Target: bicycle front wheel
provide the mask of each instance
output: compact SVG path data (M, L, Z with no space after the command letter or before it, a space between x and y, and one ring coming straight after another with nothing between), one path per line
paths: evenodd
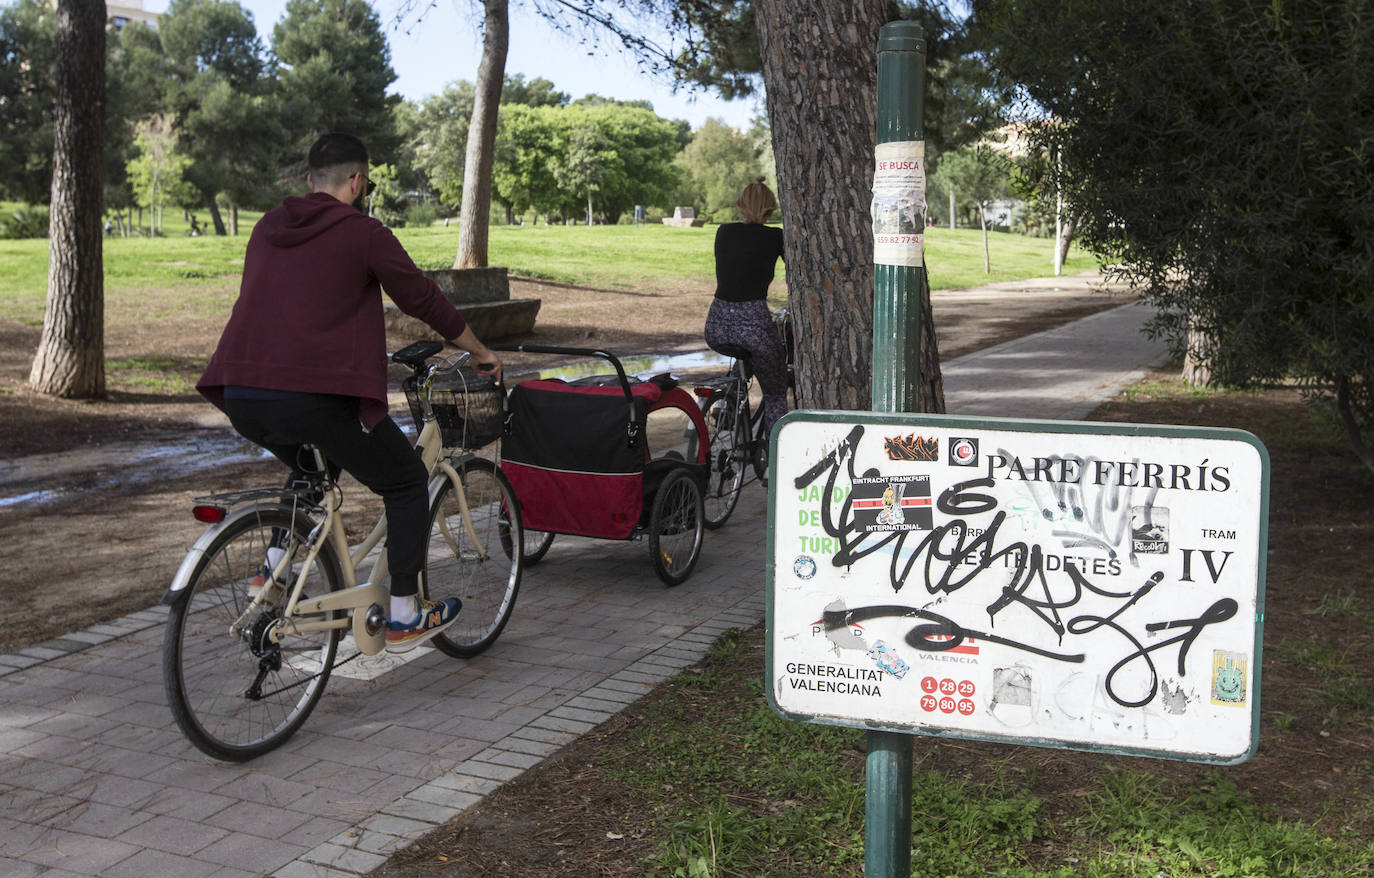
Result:
M340 633L338 629L297 633L280 618L285 599L264 602L246 619L242 619L252 601L248 590L253 579L280 550L290 557L289 575L300 577L311 521L284 508L265 508L226 523L199 560L182 595L170 610L165 630L163 653L164 686L174 718L188 740L208 755L228 761L245 761L272 750L288 739L303 724L323 693L332 668ZM330 547L325 545L305 575L305 596L318 596L342 587L338 565ZM322 621L325 616L298 617L294 621ZM279 643L271 639L273 629L282 629ZM236 635L230 630L236 622L242 626Z
M516 600L522 572L522 553L509 550L523 541L519 507L508 479L491 461L472 457L457 467L461 485L445 477L431 505L431 524L427 557L422 586L429 600L458 597L463 605L456 621L433 639L444 653L456 657L473 657L488 648L497 639L509 619Z
M710 439L709 477L703 497L703 522L707 528L715 529L724 525L733 512L739 498L745 473L744 457L748 436L732 395L710 397L703 412Z

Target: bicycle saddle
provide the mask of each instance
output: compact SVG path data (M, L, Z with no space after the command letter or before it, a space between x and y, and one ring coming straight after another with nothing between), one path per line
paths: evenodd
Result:
M427 359L443 350L444 342L432 340L421 340L413 343L392 354L391 358L393 362L414 368L421 364Z

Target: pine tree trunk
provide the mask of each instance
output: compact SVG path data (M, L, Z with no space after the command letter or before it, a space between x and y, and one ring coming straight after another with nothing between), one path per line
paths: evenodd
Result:
M104 396L102 206L105 79L105 5L103 0L57 0L56 99L54 110L54 155L51 190L50 227L50 263L43 329L29 378L31 386L41 393L72 398L91 398Z
M494 144L509 41L508 0L485 0L483 53L478 72L465 159L458 248L453 268L458 269L488 266L488 244Z
M892 9L887 0L856 0L852 4L812 0L756 0L755 9L774 152L777 163L791 311L797 332L797 371L799 404L813 408L864 410L871 408L872 345L874 280L871 205L876 120L877 38ZM922 410L939 411L944 405L929 389L939 386L938 359L933 370L923 378ZM923 298L923 365L934 350L934 330L927 291Z

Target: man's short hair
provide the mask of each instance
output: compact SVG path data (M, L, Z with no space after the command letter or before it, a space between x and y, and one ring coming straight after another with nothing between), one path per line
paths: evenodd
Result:
M341 132L331 132L320 137L309 150L307 164L312 172L347 164L352 165L360 164L364 166L368 165L369 159L367 148L360 139L353 135Z

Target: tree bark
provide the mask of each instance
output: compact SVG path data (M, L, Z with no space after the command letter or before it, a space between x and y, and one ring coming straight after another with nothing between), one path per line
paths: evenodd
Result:
M1067 259L1069 249L1075 234L1077 222L1073 215L1065 215L1057 228L1054 264L1054 273L1057 277L1062 273L1062 269Z
M990 249L988 227L986 220L986 211L984 203L979 202L977 206L984 247L985 265L985 274L990 274Z
M484 0L484 25L483 54L479 65L465 158L458 249L453 267L457 269L488 266L488 242L494 145L509 42L508 0Z
M1211 385L1212 375L1206 360L1206 353L1208 346L1208 338L1205 333L1195 328L1189 328L1181 375L1183 381L1190 386L1204 387Z
M1355 414L1351 387L1352 381L1349 376L1339 376L1337 380L1336 408L1340 421L1350 443L1358 458L1367 469L1374 473L1374 451L1364 442L1363 433Z
M58 0L56 99L54 110L54 149L50 218L50 264L43 329L30 374L30 384L37 392L71 398L92 398L104 396L102 207L105 80L105 5L103 0Z
M888 0L856 0L852 4L820 0L757 0L754 7L766 86L767 109L777 164L791 312L797 333L798 402L802 407L857 410L871 409L874 274L871 205L877 98L877 39L892 10ZM922 411L944 410L928 286L923 283Z
M207 204L207 208L211 216L214 229L217 236L226 236L227 232L226 226L215 199L211 198Z

